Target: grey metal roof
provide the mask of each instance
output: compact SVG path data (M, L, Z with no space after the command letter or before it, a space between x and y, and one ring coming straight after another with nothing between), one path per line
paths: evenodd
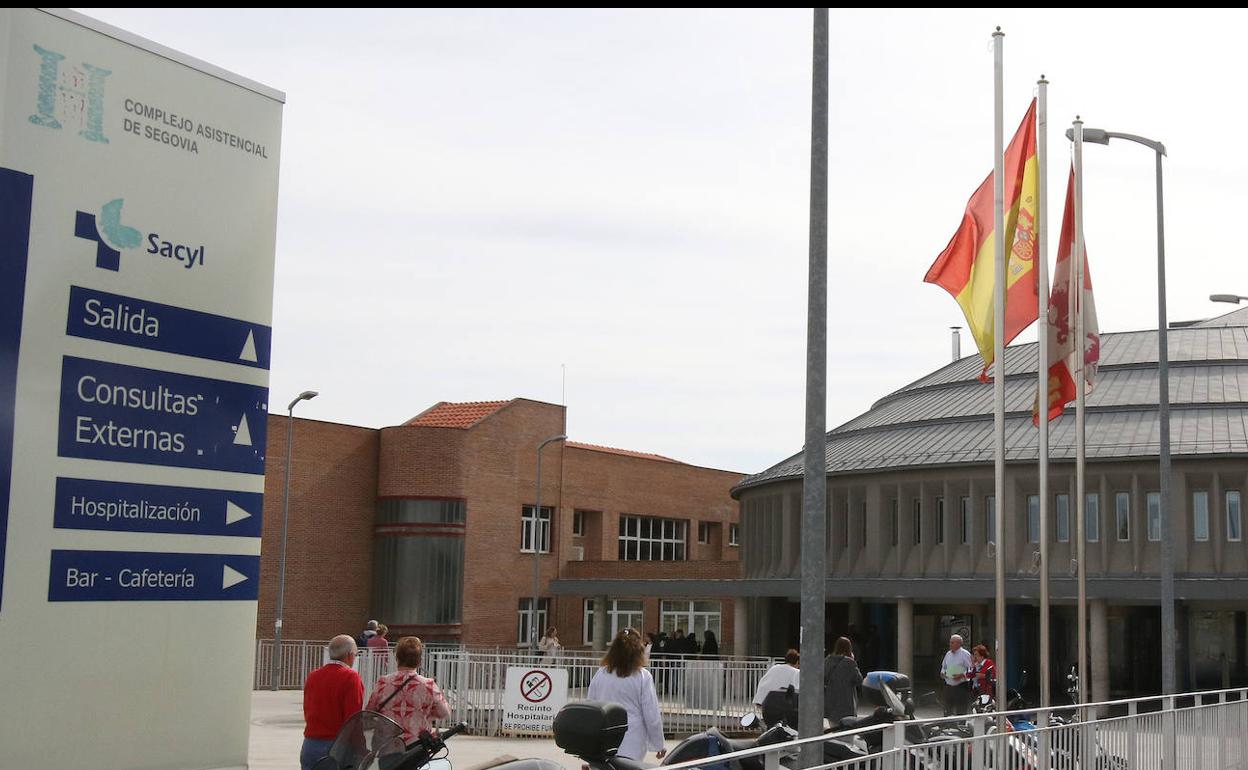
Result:
M867 412L828 432L825 452L827 473L846 473L938 465L993 462L993 387L978 381L982 360L976 355L960 359L880 399ZM1198 325L1169 331L1171 427L1171 445L1174 456L1248 454L1248 312L1247 308ZM1156 330L1103 334L1101 364L1095 390L1087 397L1086 444L1088 459L1123 459L1156 456L1159 450L1157 335ZM1006 460L1035 460L1038 456L1038 433L1030 420L1036 392L1037 344L1032 343L1006 348ZM1050 423L1050 457L1057 459L1075 459L1074 409ZM733 492L775 480L801 477L803 458L801 452L741 482Z

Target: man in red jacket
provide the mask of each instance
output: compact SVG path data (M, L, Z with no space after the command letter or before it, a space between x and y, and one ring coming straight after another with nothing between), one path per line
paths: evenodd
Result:
M346 720L360 710L363 704L364 688L359 674L352 668L357 652L356 640L346 634L333 637L329 645L330 662L309 674L305 682L303 705L306 725L300 759L302 770L310 770L315 763L327 755L335 737Z

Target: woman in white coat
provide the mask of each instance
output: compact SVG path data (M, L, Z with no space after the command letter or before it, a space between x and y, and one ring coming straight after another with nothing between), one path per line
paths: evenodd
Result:
M656 751L656 759L662 759L666 754L663 738L663 731L657 696L652 676L646 668L644 644L639 632L631 628L624 628L615 636L603 660L603 666L596 672L589 685L587 697L591 700L614 702L624 706L628 716L628 727L617 754L640 762L648 750Z

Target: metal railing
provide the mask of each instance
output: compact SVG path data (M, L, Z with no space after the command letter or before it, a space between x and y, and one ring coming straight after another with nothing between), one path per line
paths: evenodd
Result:
M749 757L761 758L766 769L797 768L816 770L1219 770L1248 767L1248 688L1103 702L1075 708L1068 706L962 717L904 721L716 756L718 766L733 767L733 761ZM833 742L855 744L855 738L882 732L882 751L836 762L827 745ZM800 759L801 748L820 743L825 762L805 765ZM1037 719L1034 728L997 729L1008 719ZM707 765L705 759L670 765L664 770L690 770Z
M301 689L309 673L324 664L327 659L327 641L285 640L281 643L279 667L279 689ZM274 645L272 639L261 639L256 642L254 677L253 689L272 689L272 657L274 653Z

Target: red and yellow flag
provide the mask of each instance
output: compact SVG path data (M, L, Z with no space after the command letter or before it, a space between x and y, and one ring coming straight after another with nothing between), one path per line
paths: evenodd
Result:
M1073 290L1074 214L1074 171L1072 166L1069 180L1055 267L1047 328L1041 331L1048 334L1048 419L1052 420L1063 413L1065 406L1077 398L1075 375L1078 366L1077 313L1084 313L1084 366L1085 394L1091 392L1099 365L1100 338L1085 245L1083 257L1083 297L1075 297ZM1033 423L1039 425L1038 409L1033 407Z
M983 380L994 359L994 322L995 250L993 180L991 172L968 202L960 227L926 274L925 281L942 287L951 294L962 309L984 363ZM1036 319L1038 314L1038 284L1033 262L1036 244L1038 193L1038 172L1036 152L1036 103L1035 99L1006 150L1004 160L1005 242L1011 246L1007 254L1005 340L1006 345Z

